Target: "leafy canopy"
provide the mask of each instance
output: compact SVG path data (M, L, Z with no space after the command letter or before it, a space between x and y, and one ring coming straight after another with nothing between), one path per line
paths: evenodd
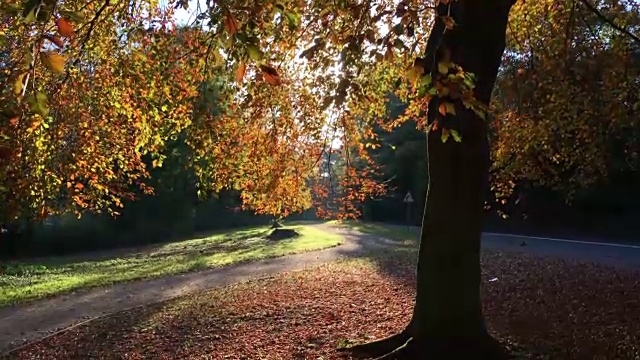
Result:
M638 171L638 118L640 75L640 43L633 34L640 30L640 7L636 1L605 1L600 3L597 13L584 1L549 1L519 2L512 9L507 35L508 39L502 70L496 86L493 110L496 120L492 123L495 134L493 154L494 162L494 189L503 203L517 183L526 183L561 191L570 200L578 192L606 179L613 173L621 171Z
M299 1L219 1L200 8L193 24L179 29L173 17L173 9L189 5L184 1L170 1L162 6L156 1L100 1L14 0L3 3L0 14L2 41L7 50L2 53L2 137L0 163L3 173L0 190L7 203L4 218L35 217L71 210L115 211L136 187L152 193L144 181L150 175L144 157L154 158L152 165L161 166L167 141L185 133L190 152L190 166L195 170L202 195L229 187L241 190L244 205L262 213L282 214L310 207L312 201L323 205L330 192L338 192L339 208L357 211L350 203L383 192L383 186L370 180L376 169L365 149L376 146L372 123L384 120L386 95L395 91L406 99L417 98L413 112L425 111L425 97L448 91L448 84L456 84L457 96L471 100L472 77L448 62L439 63L437 80L413 62L423 47L431 25L434 5L421 2ZM345 169L332 180L321 169L321 158L340 151ZM442 115L455 113L451 104L442 104ZM444 131L443 140L451 135L459 141L459 133Z
M154 192L148 184L149 166L161 166L167 155L167 144L182 135L189 150L188 166L195 172L202 196L226 189L240 189L244 205L260 213L282 215L314 206L326 215L336 209L343 215L357 215L356 202L385 192L384 184L374 181L378 168L367 150L380 146L374 126L392 129L413 118L420 129L439 132L442 141L465 139L452 122L460 103L486 120L487 106L474 98L474 77L449 60L445 48L439 63L427 66L421 57L434 20L443 23L446 32L459 25L449 10L454 1L382 0L266 0L214 1L192 5L185 0L155 1L81 0L6 0L0 7L0 83L0 172L0 194L3 200L2 219L34 218L67 211L108 211L113 213L137 191ZM588 46L577 42L587 39L586 27L572 33L574 42L558 36L562 20L582 2L521 2L512 23L510 46L520 53L505 65L507 74L531 54L531 60L545 54L536 81L524 81L528 92L542 87L545 96L572 78L551 60L566 48L580 48L566 57L578 63ZM519 127L513 120L499 125L498 160L514 178L530 171L524 157L512 161L515 144L532 143L545 133L539 126ZM537 118L557 118L550 106L542 116L526 113L508 102L497 110L507 118L517 115L536 125ZM386 106L391 93L407 105L405 113L391 120ZM177 25L173 10L190 6L195 15L187 26ZM426 125L425 113L431 97L440 97L436 121ZM546 97L559 109L583 88L575 84L565 96ZM570 115L583 120L575 129L588 129L586 117ZM602 47L626 48L612 39ZM527 33L526 45L513 45ZM620 84L620 78L613 76L607 80ZM539 83L543 73L549 83Z

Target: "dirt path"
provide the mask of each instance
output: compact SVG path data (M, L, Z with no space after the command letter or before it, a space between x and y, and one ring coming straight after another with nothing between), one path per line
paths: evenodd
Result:
M149 280L117 284L112 286L85 290L15 306L0 309L0 354L26 343L88 320L108 314L156 302L191 293L247 280L274 275L283 272L299 270L303 268L337 260L346 257L358 257L368 248L388 245L394 242L371 235L366 235L350 229L342 228L332 225L321 224L316 225L328 231L333 231L343 236L345 240L343 245L329 249L225 267Z

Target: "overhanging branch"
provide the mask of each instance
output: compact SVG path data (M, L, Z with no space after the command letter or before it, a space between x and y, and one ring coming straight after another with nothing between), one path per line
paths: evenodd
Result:
M628 36L640 44L640 38L627 30L616 24L610 19L605 16L593 5L587 0L580 0L584 5L600 19L615 29L623 34Z

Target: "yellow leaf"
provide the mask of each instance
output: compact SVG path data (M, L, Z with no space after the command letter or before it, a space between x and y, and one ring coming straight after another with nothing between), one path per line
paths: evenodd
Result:
M63 18L60 18L56 20L56 24L58 31L59 34L64 37L71 38L74 36L74 30L73 26L70 22Z
M418 65L414 65L408 70L407 75L408 79L413 82L416 82L424 73L425 72L423 67Z
M448 64L444 62L439 62L438 65L438 69L439 73L440 73L444 75L448 73L449 69Z
M442 142L446 142L448 139L450 135L450 133L448 129L444 128L442 130L441 138Z
M247 44L247 52L250 58L257 61L261 60L263 56L263 52L260 49L260 48L253 44L249 44L248 46Z
M446 113L448 113L452 115L456 115L455 107L453 103L445 103L446 111Z
M64 57L58 54L51 52L41 52L41 59L44 65L48 67L52 71L58 73L64 73L64 69L65 61Z
M14 85L14 93L17 95L21 95L24 89L25 84L24 84L27 73L25 72L26 73L21 73L16 79Z
M246 66L244 62L240 62L240 63L236 72L236 80L238 84L242 84L245 74L246 70Z
M451 136L453 137L454 141L459 142L462 140L460 135L457 130L451 129L450 132Z

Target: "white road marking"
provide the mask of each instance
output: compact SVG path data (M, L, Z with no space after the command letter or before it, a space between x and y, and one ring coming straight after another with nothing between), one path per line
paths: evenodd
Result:
M493 236L503 236L519 238L525 238L539 240L554 241L559 242L574 243L592 245L607 246L614 247L629 248L636 249L640 249L640 246L633 245L629 245L614 243L593 242L587 241L583 241L563 239L552 238L544 237L540 237L521 235L502 233L488 233L486 232L482 234Z

